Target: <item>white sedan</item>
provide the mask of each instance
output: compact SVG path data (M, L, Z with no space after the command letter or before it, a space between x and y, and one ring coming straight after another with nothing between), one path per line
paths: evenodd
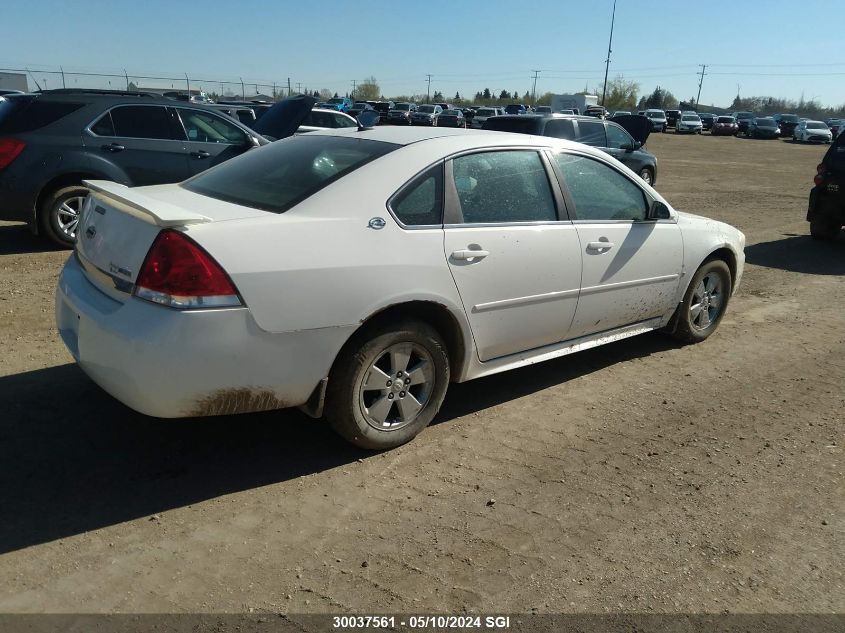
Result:
M829 127L823 121L807 120L802 120L795 128L793 134L793 141L799 141L806 142L811 141L828 143L832 143L832 133Z
M554 358L660 328L686 342L702 341L716 329L744 271L744 235L727 224L675 211L663 197L622 164L600 150L559 139L482 131L382 127L374 129L324 130L280 140L222 164L180 184L130 188L107 181L89 181L76 247L60 275L56 300L57 330L82 369L108 392L135 410L156 417L204 416L299 406L315 417L324 415L340 434L359 446L383 450L411 439L435 418L449 385Z

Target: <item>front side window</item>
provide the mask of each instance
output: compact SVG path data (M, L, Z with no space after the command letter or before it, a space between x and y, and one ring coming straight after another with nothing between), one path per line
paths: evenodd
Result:
M624 130L622 128L612 124L607 124L607 147L617 149L633 149L633 140L629 134Z
M592 158L559 152L555 157L574 202L577 221L641 221L646 219L648 206L645 195L641 188L626 177L604 163Z
M201 111L179 108L179 114L185 129L188 140L198 142L221 143L241 145L245 143L247 139L246 135L241 129L219 117Z
M327 136L303 135L284 139L245 153L236 160L228 161L198 175L182 184L185 189L220 200L277 213L284 212L338 179L344 177L365 164L398 148L395 144L364 139Z
M390 207L398 219L406 226L415 226L438 225L442 224L442 202L443 166L440 164L430 169L414 179L397 194L390 202Z
M488 152L458 157L453 160L453 178L458 197L463 223L503 223L553 221L558 219L548 178L539 154L534 151L511 151Z
M111 110L111 116L114 128L114 135L118 137L173 140L170 116L165 106L138 106L128 105L116 107Z
M604 123L597 121L578 121L579 131L579 142L596 147L607 147L607 142Z

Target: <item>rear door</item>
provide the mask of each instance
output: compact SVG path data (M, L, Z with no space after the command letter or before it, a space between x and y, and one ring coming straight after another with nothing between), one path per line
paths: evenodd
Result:
M91 158L96 162L98 158L117 165L129 178L128 185L137 186L178 182L188 177L189 173L185 147L177 131L170 111L165 106L148 104L144 105L121 105L113 107L88 127L85 143L92 147Z
M194 175L242 153L253 146L246 132L232 122L214 112L186 107L175 107L179 131L185 138L185 148L190 175Z
M634 140L631 135L619 126L612 123L608 123L606 128L607 142L607 146L602 149L627 166L634 171L638 173L642 165L641 155L635 151Z
M582 281L576 315L569 334L570 338L592 334L666 315L674 308L682 267L683 244L680 231L674 219L654 221L646 220L649 200L638 182L601 160L574 152L558 152L553 158L574 212L574 223L579 237L582 262Z
M445 256L457 287L472 329L480 361L484 361L561 341L566 337L576 309L581 272L578 236L549 180L549 168L544 155L534 150L510 149L472 153L457 157L447 163L444 239Z

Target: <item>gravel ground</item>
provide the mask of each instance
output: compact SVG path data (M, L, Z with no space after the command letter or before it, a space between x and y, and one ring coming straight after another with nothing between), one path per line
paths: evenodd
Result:
M66 254L31 237L21 225L0 225L0 612L464 612L844 612L843 379L845 375L845 236L828 245L811 242L804 216L812 176L825 148L784 142L655 134L647 144L660 160L658 188L679 209L731 222L748 235L746 276L717 334L701 345L681 347L659 335L648 335L452 388L437 422L412 443L385 454L366 453L346 445L322 424L293 410L213 419L159 421L138 415L106 395L78 370L53 329L53 291Z

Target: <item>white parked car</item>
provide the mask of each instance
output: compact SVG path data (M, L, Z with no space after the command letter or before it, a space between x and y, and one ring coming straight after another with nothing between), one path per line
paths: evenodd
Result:
M681 133L702 134L703 123L697 114L691 113L682 113L678 118L675 128L676 133Z
M803 120L795 128L793 134L793 141L803 141L801 142L813 141L831 143L833 138L830 128L823 121L807 120Z
M342 436L362 447L384 449L409 441L436 417L449 385L554 358L660 328L686 342L702 341L715 331L744 271L744 235L727 224L675 211L661 195L621 163L598 149L554 138L482 131L383 127L374 129L326 130L295 136L250 151L179 184L129 188L108 181L89 181L76 247L60 275L55 314L61 337L81 368L109 393L137 411L156 417L202 416L301 406L313 416L323 415Z
M470 124L473 129L481 129L484 123L488 118L499 115L500 113L497 108L489 107L477 108L475 115Z

